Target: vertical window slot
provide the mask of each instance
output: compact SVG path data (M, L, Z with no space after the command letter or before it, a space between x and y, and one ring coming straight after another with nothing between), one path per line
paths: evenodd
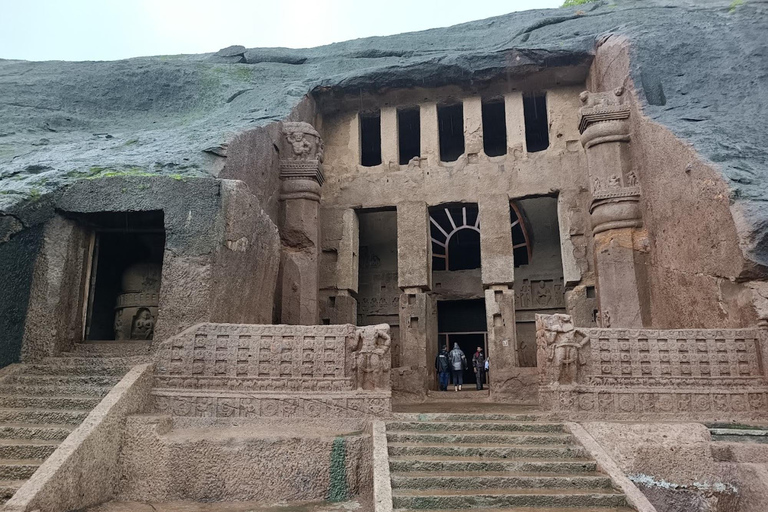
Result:
M361 155L361 165L369 167L382 164L381 149L381 120L380 111L359 114L360 135Z

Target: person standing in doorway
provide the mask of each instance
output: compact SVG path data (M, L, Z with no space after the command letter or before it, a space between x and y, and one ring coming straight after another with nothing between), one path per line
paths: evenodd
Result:
M482 348L478 346L476 351L473 356L472 360L473 368L475 373L477 390L482 390L483 388L484 379L486 367L486 360L482 351Z
M463 383L463 373L467 368L467 361L465 356L458 343L455 343L452 351L450 352L449 357L451 365L453 382L455 391L460 391Z
M447 346L443 346L436 358L435 363L435 368L438 373L439 379L439 387L440 391L447 391L449 382L451 365L450 365L448 348Z

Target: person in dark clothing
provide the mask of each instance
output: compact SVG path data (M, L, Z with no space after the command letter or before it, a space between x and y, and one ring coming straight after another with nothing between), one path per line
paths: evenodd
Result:
M435 363L435 368L438 373L439 379L439 387L440 391L447 391L449 383L451 365L449 359L449 354L447 346L443 346L436 358Z
M476 382L477 390L482 390L484 381L485 371L485 358L481 347L477 347L477 349L472 358L472 363L476 378Z
M460 391L463 383L463 373L467 368L467 361L465 356L458 343L455 343L453 349L449 354L449 358L451 365L451 369L454 387L454 391Z

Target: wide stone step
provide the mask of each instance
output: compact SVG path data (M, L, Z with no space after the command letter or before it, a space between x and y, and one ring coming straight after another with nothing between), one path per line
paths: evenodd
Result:
M78 426L87 416L90 411L74 410L56 410L34 409L0 409L0 424L7 423L27 423L52 424L71 425Z
M593 507L516 507L509 508L505 507L503 508L475 508L471 510L474 512L597 512L636 512L635 509L627 507L601 507L597 508ZM442 512L463 512L467 509L439 509ZM392 512L406 512L411 509L402 508L396 509ZM437 509L422 509L421 512L436 512Z
M763 444L768 443L768 430L762 429L717 428L710 428L711 439L714 441L727 442L752 443L759 443Z
M71 376L75 375L82 376L123 376L129 371L130 367L119 365L108 365L96 359L97 364L34 364L26 365L21 374L26 375L34 375Z
M611 479L605 475L597 474L566 475L514 474L502 472L470 472L460 473L442 472L412 473L392 473L391 480L393 489L532 489L612 489Z
M43 461L38 459L4 459L0 461L0 480L21 480L30 478Z
M441 421L455 422L462 421L495 421L518 422L532 422L541 420L541 415L535 414L483 413L442 413L436 412L434 413L395 413L394 418L398 421L416 421L420 422Z
M55 451L59 444L59 441L27 439L0 439L0 459L39 459L43 460L50 456Z
M4 503L10 499L16 492L27 480L2 480L0 483L0 503Z
M67 357L86 358L123 357L142 356L150 355L151 345L152 341L103 341L101 342L94 342L80 343L76 344L72 351L63 353L58 356L63 358Z
M470 431L500 431L523 432L566 432L564 425L558 423L520 422L490 421L480 421L474 420L472 421L393 421L385 423L388 432L418 431L441 432Z
M89 410L94 408L103 399L98 396L91 397L87 396L17 396L19 395L6 396L0 395L0 408L32 408L55 409L68 409Z
M31 396L44 396L48 397L59 396L84 396L95 397L101 399L112 389L113 385L104 386L82 385L77 384L73 385L37 384L34 383L30 384L8 383L5 381L0 386L0 396L12 397L16 395Z
M413 457L390 457L390 471L395 472L425 472L429 471L440 472L476 472L480 471L499 472L544 473L587 473L597 471L597 464L593 461L559 460L525 459L508 460L504 459L490 460L480 457L474 458L429 458L421 456Z
M49 425L27 424L5 424L0 426L0 439L28 439L51 440L63 440L74 430L74 426L64 425Z
M412 509L449 509L519 507L570 507L606 507L627 507L624 495L610 490L576 489L484 489L475 491L463 489L445 489L425 491L425 490L399 489L393 491L393 507Z
M473 382L470 389L468 385L464 385L462 390L458 392L454 390L452 385L449 386L449 390L447 391L427 390L427 397L439 401L457 401L476 400L480 401L487 400L490 396L490 389L486 388L479 390L475 389L475 385Z
M585 458L587 453L581 446L543 446L539 445L513 446L500 446L479 444L473 445L469 444L461 445L422 444L414 445L392 443L388 445L390 457L407 456L419 456L480 457L509 458L540 458L544 459Z
M476 443L499 444L534 444L538 445L553 444L561 445L574 443L574 439L570 434L562 433L535 433L492 431L468 431L466 432L437 433L429 432L392 432L387 434L387 441L397 443L429 443L433 444L446 443L451 444Z
M97 386L99 387L108 386L112 387L120 381L121 376L83 375L29 375L24 373L16 375L10 376L3 382L8 383L31 385L73 386Z

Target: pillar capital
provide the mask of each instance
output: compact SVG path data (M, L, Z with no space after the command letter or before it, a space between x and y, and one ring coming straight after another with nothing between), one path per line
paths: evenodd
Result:
M279 168L281 180L286 181L293 180L313 182L317 185L322 185L324 181L322 170L322 165L324 150L323 142L319 134L310 123L303 122L283 122L282 127ZM297 188L294 183L293 189Z
M593 92L585 91L580 94L582 105L579 111L579 131L583 136L590 128L602 131L607 128L621 132L624 128L621 122L615 123L611 121L623 121L630 117L630 105L625 103L624 88L618 87L612 91L606 92Z

